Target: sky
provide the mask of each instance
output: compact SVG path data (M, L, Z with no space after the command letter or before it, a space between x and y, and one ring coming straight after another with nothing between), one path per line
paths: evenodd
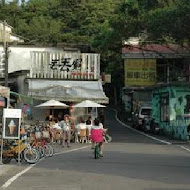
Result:
M13 2L15 0L5 0L6 3ZM19 4L21 4L21 0L19 0ZM29 1L30 0L25 0L25 2Z

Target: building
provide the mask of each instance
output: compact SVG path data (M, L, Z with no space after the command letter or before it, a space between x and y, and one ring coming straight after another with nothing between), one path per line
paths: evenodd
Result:
M162 131L166 134L175 134L172 138L185 139L187 134L184 131L188 125L183 124L183 129L176 126L179 124L179 117L172 119L171 112L172 107L174 106L172 102L175 100L168 96L168 106L164 106L164 112L163 111L163 107L161 104L161 100L156 101L158 98L155 93L160 95L164 89L170 94L171 89L176 90L176 97L181 96L184 101L185 105L181 106L181 110L188 104L186 99L184 96L188 95L189 91L190 83L190 53L188 48L184 46L184 47L174 44L165 45L157 44L151 44L141 45L137 44L133 45L125 44L122 50L122 56L124 60L125 83L125 87L123 89L123 100L124 104L127 109L126 111L130 113L135 110L128 108L133 108L138 104L144 101L151 101L153 109L153 117L158 121L163 130ZM169 117L167 123L166 121L162 122L162 116L167 116L169 112ZM183 91L183 95L179 93ZM138 93L138 96L134 95ZM178 131L183 131L182 133ZM161 116L160 113L163 113Z
M187 140L188 136L187 129L187 127L190 123L190 84L188 83L183 83L183 85L177 82L169 84L167 84L157 85L153 91L152 96L152 105L153 111L152 116L159 125L161 128L163 133L170 137L170 138L182 140Z
M108 104L109 100L106 96L103 90L100 74L100 55L91 53L81 53L79 49L65 49L62 47L40 47L24 45L17 45L9 44L8 67L9 78L8 82L11 89L11 98L21 105L19 105L23 110L23 105L37 105L37 104L47 100L53 99L65 102L69 104L74 104L87 99L92 100L99 103ZM4 84L4 77L1 77L1 84ZM3 49L3 45L0 48L0 55Z
M10 43L11 42L24 42L23 38L22 37L17 35L12 32L13 27L12 27L5 22L0 21L0 42L4 42L5 41Z
M100 54L90 53L81 53L80 49L76 48L70 48L62 46L57 47L45 46L26 45L22 38L12 33L12 27L5 22L0 22L0 85L10 86L10 103L15 107L23 109L23 111L31 107L31 108L35 109L35 105L47 100L53 99L65 102L71 105L86 100L92 100L98 103L108 104L109 100L106 96L103 90L101 77L100 74Z

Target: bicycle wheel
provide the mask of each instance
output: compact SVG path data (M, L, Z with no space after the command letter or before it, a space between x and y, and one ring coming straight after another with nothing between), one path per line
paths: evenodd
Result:
M24 156L22 151L20 154L20 161L21 163L23 159L24 161ZM16 154L14 158L15 158L16 162L18 162L18 154Z
M49 156L52 157L54 153L54 150L52 146L51 145L47 145L49 149L49 154L50 152Z
M40 157L39 151L37 149L33 148L26 148L24 151L24 159L25 159L27 163L33 164L39 161Z
M45 145L43 146L44 152L45 157L49 157L50 155L50 148L47 146L49 145Z
M10 163L10 162L12 158L13 157L10 157L2 156L2 162L3 164L7 164Z
M94 150L94 158L97 159L100 157L100 153L99 150L100 152L99 146L100 145L96 144Z
M45 155L45 151L43 147L42 146L38 146L37 148L38 152L39 150L40 158L43 158Z
M106 142L109 143L112 141L112 137L110 135L106 134L105 137Z

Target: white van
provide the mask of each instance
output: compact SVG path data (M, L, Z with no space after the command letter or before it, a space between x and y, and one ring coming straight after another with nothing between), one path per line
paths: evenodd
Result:
M136 128L141 129L144 117L145 118L149 118L151 115L152 108L147 106L143 106L141 107L140 107L138 112L135 114L134 113L133 120L133 126Z

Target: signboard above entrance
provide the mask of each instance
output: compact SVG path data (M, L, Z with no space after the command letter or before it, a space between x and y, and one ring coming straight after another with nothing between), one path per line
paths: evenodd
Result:
M86 53L76 53L56 52L38 51L35 51L31 52L31 61L30 78L43 78L64 79L71 79L94 80L99 79L100 75L100 55L98 54Z

